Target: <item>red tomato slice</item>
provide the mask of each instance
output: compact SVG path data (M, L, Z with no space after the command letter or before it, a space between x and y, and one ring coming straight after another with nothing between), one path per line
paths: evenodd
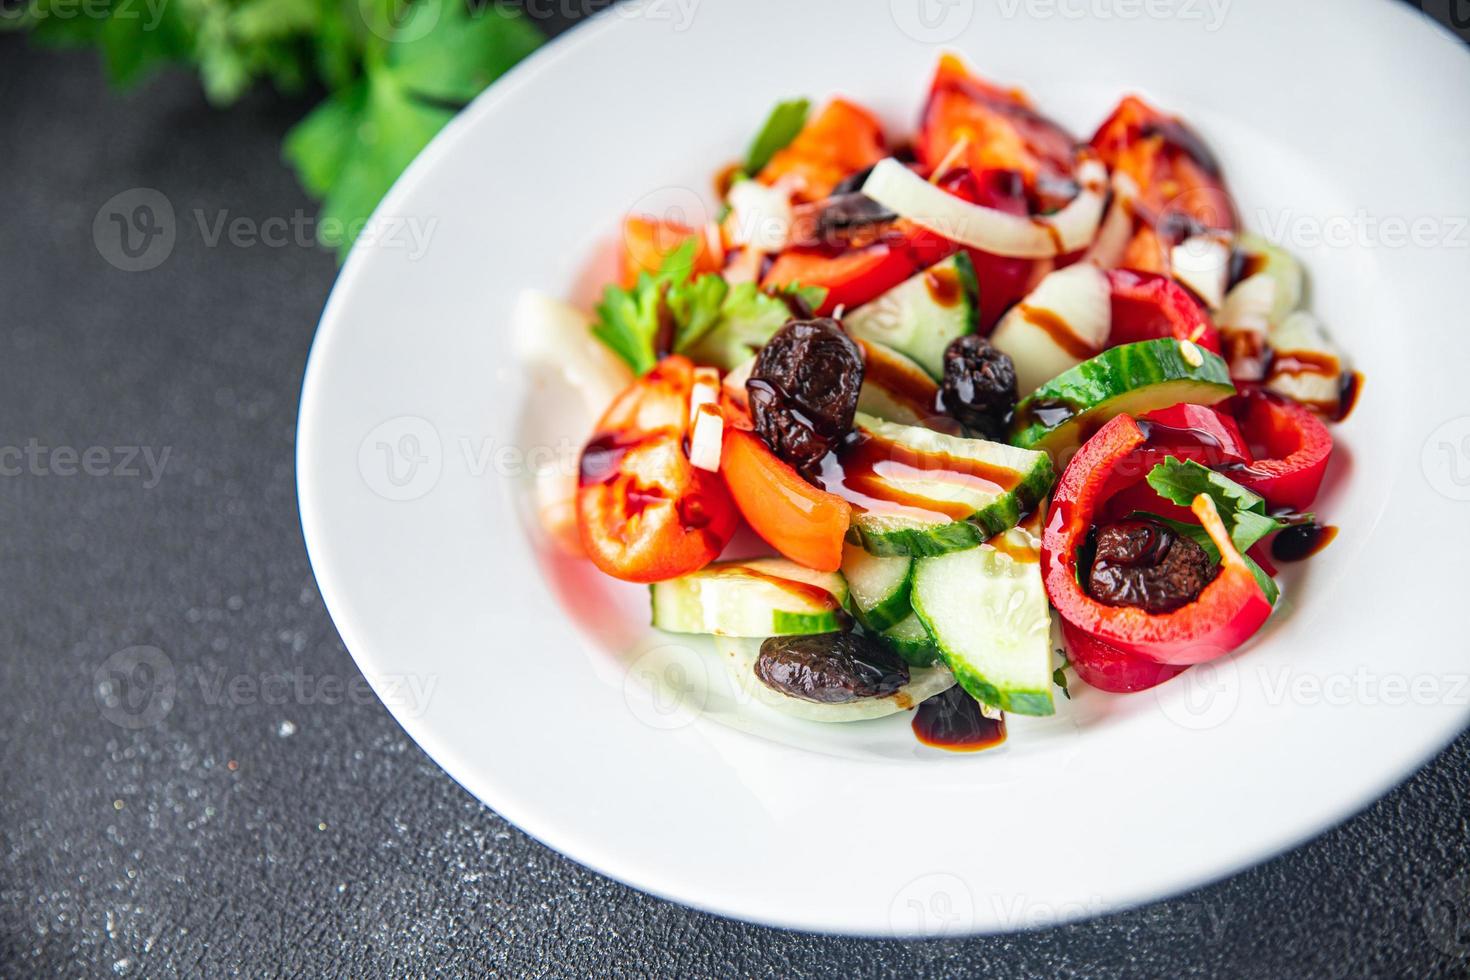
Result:
M698 570L719 555L738 527L738 513L720 476L691 466L685 451L694 365L683 356L668 357L621 394L609 408L581 456L577 500L578 531L584 550L598 568L617 578L638 582L660 581Z
M834 100L808 122L792 142L773 156L757 177L762 183L771 184L784 177L792 178L796 200L815 201L829 196L835 186L848 176L866 169L887 155L881 126L871 114L856 104L839 98Z
M1201 139L1179 119L1162 113L1133 95L1124 99L1091 139L1091 146L1109 167L1132 178L1140 190L1135 209L1144 220L1127 249L1123 265L1133 268L1162 272L1169 268L1168 249L1199 229L1210 228L1232 231L1239 227L1236 210L1215 158Z
M1047 190L1037 184L1071 180L1077 141L1058 125L1035 111L1022 91L1002 88L971 74L963 62L955 55L945 55L940 60L923 114L916 150L920 162L930 171L938 167L961 140L968 141L961 162L977 172L994 169L1019 171L1030 190Z
M851 507L844 499L809 484L793 468L773 454L755 434L733 427L726 430L720 468L738 509L755 532L784 556L800 564L822 571L836 571L841 564L844 539L850 522Z

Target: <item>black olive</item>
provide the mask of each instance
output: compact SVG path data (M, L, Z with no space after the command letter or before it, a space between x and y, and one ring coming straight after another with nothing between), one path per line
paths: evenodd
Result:
M909 681L908 665L878 640L856 633L826 633L801 636L771 637L764 641L754 667L755 674L767 686L786 695L817 703L835 704L892 694Z
M851 431L864 374L861 350L834 319L824 318L787 323L762 349L746 388L754 429L777 455L810 477L815 473L823 457Z
M1098 527L1094 533L1095 549L1090 561L1087 592L1100 602L1115 606L1133 606L1155 614L1170 612L1194 601L1215 576L1216 570L1207 553L1193 540L1156 521L1140 519L1120 521Z
M1009 356L994 347L983 336L972 334L957 338L947 346L944 356L944 374L941 397L944 410L967 427L990 439L1002 439L1009 419L1017 403L1017 382L1014 364Z

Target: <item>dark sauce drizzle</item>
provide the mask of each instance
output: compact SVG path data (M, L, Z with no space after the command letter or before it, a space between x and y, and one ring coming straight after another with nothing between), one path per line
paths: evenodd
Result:
M1004 742L1006 737L1006 726L1003 718L995 719L986 718L981 712L979 704L960 687L956 686L923 702L915 714L911 726L918 740L926 745L950 751L971 752L993 747Z

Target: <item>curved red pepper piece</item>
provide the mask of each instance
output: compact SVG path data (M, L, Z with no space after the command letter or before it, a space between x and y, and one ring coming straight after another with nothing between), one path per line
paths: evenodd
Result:
M1238 404L1242 429L1249 442L1258 447L1257 456L1250 464L1221 467L1230 478L1263 497L1272 507L1303 511L1310 507L1319 492L1333 448L1333 440L1325 425L1309 408L1259 389L1243 395Z
M1062 630L1068 653L1068 659L1079 677L1090 686L1112 693L1131 693L1151 688L1181 673L1186 667L1161 663L1121 650L1062 619Z
M1110 289L1112 325L1107 343L1110 347L1147 340L1171 337L1190 341L1219 355L1222 351L1219 333L1206 312L1187 290L1167 276L1128 269L1116 269L1107 272Z
M1065 621L1123 651L1167 664L1186 665L1213 659L1237 647L1258 630L1271 613L1271 605L1229 537L1211 499L1202 494L1191 509L1221 553L1220 571L1192 603L1166 614L1151 614L1134 607L1114 607L1100 603L1085 593L1078 579L1077 551L1092 526L1105 487L1121 463L1147 440L1145 434L1132 417L1120 415L1103 426L1075 455L1058 483L1042 539L1041 564L1047 595Z
M1212 469L1235 464L1249 464L1253 459L1246 440L1235 420L1211 407L1182 403L1146 414L1137 419L1147 442L1124 460L1114 472L1102 496L1110 501L1107 512L1123 517L1134 510L1147 510L1165 516L1193 522L1192 514L1159 496L1142 483L1155 466L1171 456L1184 460L1192 460ZM1129 510L1119 510L1122 505L1131 505Z

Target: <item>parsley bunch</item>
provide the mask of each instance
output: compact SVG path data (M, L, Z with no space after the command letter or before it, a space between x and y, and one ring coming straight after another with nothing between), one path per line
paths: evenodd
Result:
M300 92L317 83L328 91L327 98L287 134L283 152L307 190L323 202L319 227L350 229L340 240L322 242L346 252L354 236L401 171L460 108L542 42L542 34L517 12L492 3L472 9L462 0L86 0L29 0L0 10L0 30L28 29L39 44L99 47L110 79L119 86L136 83L164 64L190 64L198 70L206 96L218 106L233 103L258 81L267 81L283 92Z

